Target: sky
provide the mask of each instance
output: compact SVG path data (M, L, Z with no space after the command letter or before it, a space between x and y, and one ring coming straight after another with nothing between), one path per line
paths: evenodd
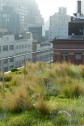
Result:
M38 9L39 8L44 19L46 22L49 18L49 16L54 14L54 13L58 12L58 8L61 7L67 7L67 12L70 16L71 15L75 12L76 12L77 3L75 2L78 0L36 0L38 5Z

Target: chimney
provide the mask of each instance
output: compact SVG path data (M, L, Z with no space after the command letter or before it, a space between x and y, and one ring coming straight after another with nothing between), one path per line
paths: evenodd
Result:
M78 12L81 16L81 0L78 0L77 3L77 14Z

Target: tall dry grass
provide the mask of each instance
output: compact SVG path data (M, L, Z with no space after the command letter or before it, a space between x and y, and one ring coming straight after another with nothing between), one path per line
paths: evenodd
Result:
M36 108L41 112L46 115L46 114L50 114L50 112L51 110L49 105L47 101L46 101L41 97L39 98L38 99L38 100L35 106L35 108Z
M48 100L49 96L57 96L62 95L66 98L78 98L82 96L84 96L84 92L83 77L83 72L84 68L81 64L81 66L76 66L69 63L60 63L52 64L50 69L50 64L43 63L39 62L35 63L30 63L26 64L26 70L27 72L26 79L24 78L23 69L22 67L21 72L20 74L13 73L11 74L12 78L9 82L10 83L8 88L6 93L6 96L3 103L4 108L3 109L10 111L17 111L28 110L34 107L35 109L35 106L33 105L37 104L39 110L42 111L44 112L42 113L46 113L49 111L46 102ZM33 98L33 96L36 94L40 94L38 95L42 97L38 100L37 98ZM8 93L8 90L9 88L10 90L10 93ZM44 99L45 97L45 101ZM12 88L12 91L11 89Z
M31 98L29 94L28 90L26 90L25 86L22 85L18 87L14 93L15 94L13 94L8 97L6 96L3 103L3 110L9 111L12 112L17 112L25 110L28 110L32 108Z

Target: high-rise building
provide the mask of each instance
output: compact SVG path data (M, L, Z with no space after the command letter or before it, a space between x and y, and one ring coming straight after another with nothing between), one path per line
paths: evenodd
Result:
M1 8L0 11L0 28L2 33L3 29L8 33L11 34L18 34L20 29L20 24L19 15L15 10L15 9L12 5L11 3L10 5L10 0L4 0L6 1L2 0L1 0L0 7Z
M31 26L36 26L34 25L38 26L42 26L44 23L44 19L42 17L40 13L40 9L39 11L38 6L35 0L21 0L21 1L26 8L27 10L27 18L29 28Z
M7 33L12 34L18 34L19 32L19 16L15 11L13 7L12 9L12 7L7 5L3 5L2 8L2 10L0 12L0 28L3 32L3 28Z
M28 28L27 22L28 24L27 19L27 8L26 10L25 6L23 6L21 2L17 4L16 12L19 16L20 24L20 33L22 33L26 31L27 31L27 26Z
M71 19L69 15L67 15L67 9L63 7L61 7L60 6L59 11L60 12L56 13L50 17L50 21L49 34L49 39L51 40L55 38L55 37L58 38L64 38L68 37L68 23L70 20Z
M35 0L0 0L0 30L3 31L1 30L5 31L4 30L8 32L9 33L15 34L22 33L28 30L28 26L42 26L44 21L40 13L40 9L39 11L38 6ZM6 11L7 9L7 13Z

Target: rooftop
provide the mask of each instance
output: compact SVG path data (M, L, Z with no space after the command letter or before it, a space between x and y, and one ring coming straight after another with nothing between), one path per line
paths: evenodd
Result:
M55 37L51 42L57 41L55 40L62 41L67 41L68 39L68 42L74 41L79 42L79 40L82 42L84 42L84 36L82 35L71 35L65 38L63 37L58 38L60 37L55 38L57 37Z

